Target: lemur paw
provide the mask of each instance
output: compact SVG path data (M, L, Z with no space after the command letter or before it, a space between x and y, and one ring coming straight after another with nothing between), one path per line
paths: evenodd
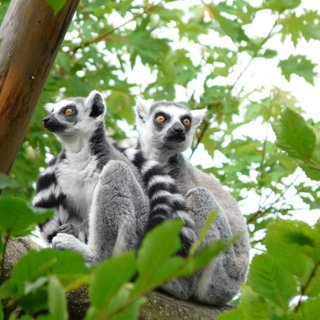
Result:
M73 249L74 247L75 242L76 238L73 235L64 233L58 233L52 240L52 247L59 250L68 249Z
M63 233L67 234L72 235L77 238L79 237L79 231L77 227L72 224L64 224L58 227L58 233Z

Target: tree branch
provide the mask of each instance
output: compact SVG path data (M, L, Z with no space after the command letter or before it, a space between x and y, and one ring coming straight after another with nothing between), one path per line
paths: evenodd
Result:
M140 17L145 14L149 14L157 9L161 8L162 3L163 1L161 0L158 4L149 6L141 12L135 15L134 16L118 26L115 27L96 37L84 42L81 44L77 46L66 51L68 53L75 53L77 50L82 49L92 44L97 43L103 40L105 40L113 33L131 22L136 20Z

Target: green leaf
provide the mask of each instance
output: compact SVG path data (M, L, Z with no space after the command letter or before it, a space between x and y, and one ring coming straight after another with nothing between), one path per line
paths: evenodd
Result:
M190 253L192 255L196 254L195 253L203 243L204 242L210 228L210 227L214 221L218 213L218 210L216 209L209 213L209 214L202 228L199 232L199 234L198 238L193 244L191 248Z
M30 293L46 284L48 280L47 277L54 274L60 278L62 282L66 285L72 282L76 279L87 274L87 270L84 264L83 258L80 255L70 251L58 251L51 249L44 249L38 252L31 251L20 259L13 269L10 279L0 288L0 298L4 299L12 297L17 298L21 297L26 293Z
M131 65L133 66L137 56L140 56L142 63L147 64L157 65L162 59L169 51L168 40L166 39L159 39L152 36L150 32L145 29L143 24L133 32L127 34L128 39L130 44L132 45L133 49L131 57Z
M220 320L263 320L272 319L273 312L273 308L267 303L265 299L254 292L250 286L246 285L242 285L241 295L240 302L236 309L229 312L224 313L217 318Z
M282 12L285 10L289 9L293 9L297 7L301 4L301 0L264 0L263 5L262 3L263 8L267 8L272 10L275 11Z
M52 212L48 212L41 214L35 214L29 207L25 201L19 198L11 197L2 197L0 200L0 232L5 235L14 236L23 236L35 228L36 225L43 223L47 220L52 216Z
M288 310L290 301L294 296L298 294L297 287L297 282L294 276L285 268L277 264L274 258L264 253L263 255L255 256L250 267L250 272L248 277L248 281L254 291L273 302L277 306L286 312Z
M46 280L46 284L31 292L26 292L24 296L23 296L18 299L19 303L19 304L24 312L28 314L33 314L48 309L48 298L47 285L46 287L47 282Z
M277 56L278 54L278 52L274 50L268 49L266 49L262 54L261 52L261 56L267 59L271 59Z
M289 81L293 73L303 78L308 82L313 85L314 83L314 79L317 75L317 74L314 70L315 66L317 65L313 63L303 55L297 55L295 56L291 55L288 59L280 61L279 63L279 67L281 68L282 73L288 81Z
M52 275L49 279L48 292L48 300L49 310L50 314L54 320L67 320L68 318L67 306L64 289L63 288L57 277L53 276Z
M235 42L240 42L248 39L242 27L242 22L241 22L236 18L238 17L233 17L229 20L224 14L229 7L226 3L223 2L217 5L207 4L208 8L210 8L211 14L214 19L218 22L224 34L228 36Z
M223 252L227 250L230 246L230 244L226 244L224 241L220 240L216 241L211 241L204 246L204 248L200 249L198 253L194 256L193 256L184 263L183 269L179 272L179 276L189 276L194 272L205 266L212 261L216 257Z
M140 300L134 302L127 306L122 310L116 314L111 317L110 316L110 320L138 320L140 306L144 303L144 299L140 299Z
M94 305L91 306L86 315L85 320L107 319L118 320L125 320L130 319L134 320L138 319L138 312L141 305L145 300L144 298L136 297L134 299L130 299L131 295L132 284L127 283L118 290L110 299L107 303L98 307Z
M306 292L312 292L312 295L316 295L320 286L317 286L316 282L317 278L319 281L319 275L315 275L310 284L310 277L314 273L316 256L320 257L320 252L318 249L320 241L316 230L313 230L310 226L303 222L297 221L287 221L277 220L277 221L269 225L267 230L266 243L268 249L268 253L276 260L278 264L285 268L299 280L300 285L306 288ZM306 287L308 283L310 285Z
M279 20L279 24L283 26L281 31L282 35L282 41L284 41L286 37L291 36L292 41L296 47L299 39L304 39L308 41L311 39L320 40L320 25L318 22L320 18L319 12L312 10L305 12L301 15L297 16L295 12L292 13Z
M276 123L273 123L273 128L277 136L277 144L284 150L288 152L289 156L295 159L298 164L305 172L308 177L315 180L320 180L320 157L319 146L317 143L317 138L315 132L312 128L310 128L301 116L290 109L286 109L281 115L280 121Z
M139 276L136 282L134 292L150 290L158 286L166 280L170 279L184 263L183 259L179 257L173 257L173 255L177 253L180 247L179 231L180 231L182 225L182 221L175 221L171 220L163 223L152 230L147 234L143 241L137 257L137 265Z
M315 299L309 299L305 301L303 301L297 313L294 317L295 320L317 320L319 319L320 309L320 297L319 297Z
M301 160L306 161L310 160L316 146L316 136L313 130L308 126L303 118L297 113L290 109L285 109L282 113L279 122L273 124L273 128L277 137L277 144L284 150L293 158Z
M59 12L63 7L67 1L68 0L45 0L52 8L53 9L55 14Z
M0 190L3 189L7 188L8 187L13 188L17 188L18 186L17 182L12 179L9 177L1 173L0 174Z
M320 296L320 270L319 263L316 265L314 265L314 268L309 275L310 278L310 282L308 282L308 285L305 291L305 294L311 298L319 298Z
M113 296L115 295L126 282L131 280L134 275L136 271L134 252L130 252L114 257L111 259L105 261L100 265L97 268L94 272L90 287L89 288L89 294L92 304L97 307L102 307L108 304Z

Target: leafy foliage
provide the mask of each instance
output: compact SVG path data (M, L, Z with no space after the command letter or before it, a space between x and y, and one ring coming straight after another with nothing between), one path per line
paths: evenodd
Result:
M267 252L263 254L255 256L252 262L247 284L242 289L242 295L240 303L237 309L223 315L218 319L225 320L230 319L234 320L241 319L284 319L316 319L317 315L320 311L320 294L319 285L320 281L319 228L320 226L319 221L313 228L303 222L297 221L295 222L278 220L268 226L266 241Z
M204 149L212 160L205 170L215 175L233 194L242 206L248 222L253 247L265 252L253 258L248 283L243 287L239 308L222 317L233 319L315 319L319 313L319 223L312 227L298 221L292 222L295 212L302 209L308 214L320 208L319 185L320 169L319 141L320 123L305 118L297 100L292 94L280 88L255 83L262 63L267 61L275 66L274 73L283 74L283 80L289 83L295 76L313 86L318 75L315 61L298 48L320 40L320 11L306 9L302 0L263 0L258 8L248 0L216 1L129 1L82 0L73 20L41 96L28 131L9 178L0 175L0 226L1 238L0 247L2 254L10 237L25 235L51 214L33 214L29 204L34 191L34 181L51 156L58 153L60 147L55 138L43 130L44 104L57 98L72 96L86 96L90 90L97 89L105 94L108 107L106 123L109 135L116 140L127 138L126 127L117 120L124 120L131 127L134 121L133 107L136 95L155 100L164 99L183 101L190 108L208 108L207 118L199 129L191 151L191 159L196 159L200 149ZM9 318L17 307L27 314L47 310L49 318L66 319L65 292L89 283L91 306L86 318L94 319L97 314L122 319L134 319L146 291L176 276L189 274L225 248L225 244L215 242L186 261L172 255L176 242L168 244L167 239L174 238L177 225L167 225L152 234L136 257L129 253L104 262L95 269L87 269L79 257L69 252L58 253L48 249L38 253L31 252L17 264L11 278L0 287L0 295L3 302L0 316ZM57 14L66 0L55 1L47 0ZM152 257L158 267L154 277L146 263ZM257 22L268 14L268 22L260 33ZM10 0L1 1L0 16L1 21ZM293 45L290 50L280 53L280 46ZM128 282L137 271L140 275L134 283ZM159 251L168 264L153 255ZM276 39L281 39L278 47L273 46ZM104 277L106 273L113 274L112 278ZM94 293L101 292L101 298Z
M295 159L311 179L320 180L320 164L319 143L317 140L316 132L310 127L307 124L301 116L290 109L286 109L281 115L280 123L274 124L273 127L277 136L277 141L279 146L288 153L289 156Z
M12 237L23 236L29 233L34 229L37 224L44 223L53 213L41 214L41 215L33 213L24 200L19 198L9 197L2 197L0 200L0 218L1 220L0 231L4 237Z
M174 278L182 276L189 276L196 270L204 266L213 258L229 247L221 241L211 243L196 255L192 255L185 259L177 257L175 253L179 248L179 231L181 227L181 221L168 221L151 231L144 240L136 258L134 252L130 252L114 257L103 262L95 268L87 269L81 256L73 252L64 251L60 252L50 249L44 249L39 252L32 251L21 258L12 271L12 276L0 286L0 298L3 302L2 306L7 318L19 308L21 313L31 314L48 310L50 317L57 319L68 319L65 296L65 292L78 288L84 284L89 284L89 295L91 304L85 319L138 319L139 306L144 302L143 296L149 291ZM136 282L129 282L137 272L138 276ZM6 228L6 222L1 221L1 228ZM26 228L23 225L21 232Z
M292 55L286 60L280 61L279 65L282 70L282 72L286 79L289 80L292 74L296 74L304 78L304 79L314 85L313 81L316 75L316 73L313 69L317 66L315 64L308 60L305 56L301 55L293 56Z

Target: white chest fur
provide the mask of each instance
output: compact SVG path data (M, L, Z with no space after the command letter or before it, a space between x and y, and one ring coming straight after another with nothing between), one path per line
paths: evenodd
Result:
M68 207L69 206L75 209L74 213L82 220L87 218L92 200L94 190L99 179L99 173L96 166L96 160L92 157L81 157L81 154L70 154L60 163L58 173L58 181L61 187L62 191L66 194Z

